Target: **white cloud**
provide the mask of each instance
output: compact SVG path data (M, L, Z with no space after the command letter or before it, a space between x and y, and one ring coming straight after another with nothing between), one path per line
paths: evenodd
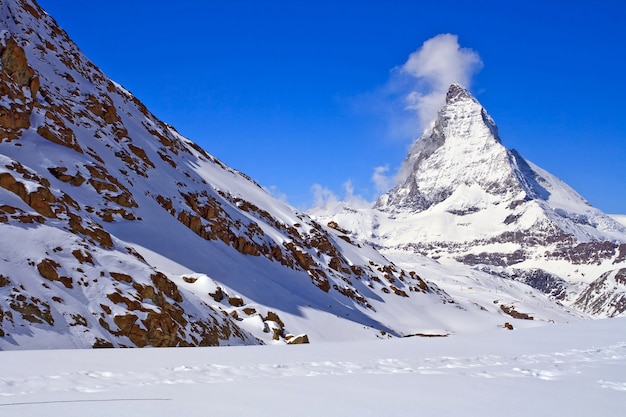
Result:
M339 203L339 199L336 194L331 191L330 189L319 184L313 184L311 188L314 200L313 204L313 208L320 208L318 209L329 208L335 206Z
M352 208L363 208L368 207L372 204L366 200L362 195L356 194L354 192L354 187L351 180L347 180L343 185L345 193L343 201L346 205Z
M310 210L326 212L334 212L339 210L346 206L354 209L370 207L372 204L360 195L356 194L355 195L353 183L349 180L342 184L344 195L342 199L330 189L319 184L314 184L311 188L314 200L313 205Z
M473 49L459 47L457 34L439 34L425 41L420 48L411 54L405 64L398 68L400 74L411 78L414 82L410 91L405 94L406 108L416 112L422 129L435 119L437 112L445 102L445 94L452 83L457 82L469 88L472 77L484 66L480 57Z
M455 81L467 86L476 71L482 68L482 61L476 52L468 48L461 48L458 42L458 36L453 34L440 34L424 42L422 46L412 53L402 69L417 78L422 78L429 82L431 87L438 90L447 90L450 84Z
M405 63L390 70L390 78L383 86L368 94L360 95L353 103L355 111L368 113L383 120L386 125L386 134L388 138L398 140L415 140L436 117L437 113L445 103L445 94L452 83L457 82L470 89L473 76L484 66L480 57L473 49L461 47L456 34L439 34L423 42L421 46L409 55Z
M375 187L376 192L380 194L385 192L389 190L394 184L394 179L386 174L389 170L389 165L375 167L374 171L372 175L371 179Z
M284 203L285 203L289 204L287 195L281 191L280 191L276 185L270 185L272 186L266 187L266 191L269 193L275 198Z
M480 57L473 49L460 47L457 35L448 33L437 35L425 41L418 49L411 53L404 64L393 69L389 81L375 92L361 96L354 103L356 110L361 111L365 110L386 120L388 127L388 134L391 138L415 140L421 133L436 117L438 111L444 106L446 92L452 83L456 82L470 88L472 77L484 66ZM342 199L330 189L317 184L312 185L314 200L313 210L318 209L326 212L339 210L344 206L355 208L369 207L372 203L360 195L355 195L352 183L348 180L343 186L345 195ZM371 177L377 196L388 191L407 176L409 167L401 164L395 175L390 174L389 165L375 167Z
M427 40L409 56L405 63L393 69L389 81L380 89L369 97L369 102L375 112L387 120L389 137L405 140L408 139L415 140L436 118L438 111L444 106L446 93L451 84L457 82L469 89L473 77L483 66L481 58L474 50L459 46L458 35L446 33L437 35ZM401 163L396 175L389 175L389 166L380 166L375 168L371 179L378 193L386 192L407 176L409 167Z

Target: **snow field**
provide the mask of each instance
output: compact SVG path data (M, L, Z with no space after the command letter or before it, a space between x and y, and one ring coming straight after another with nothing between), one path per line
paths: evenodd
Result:
M84 416L87 409L92 416L182 415L197 416L230 414L268 416L296 413L307 416L329 415L338 416L386 415L391 416L477 416L528 416L560 415L577 416L616 416L626 414L626 318L583 321L509 332L502 330L475 335L461 335L444 338L410 338L373 342L327 343L296 346L146 349L27 351L3 352L0 356L0 415Z

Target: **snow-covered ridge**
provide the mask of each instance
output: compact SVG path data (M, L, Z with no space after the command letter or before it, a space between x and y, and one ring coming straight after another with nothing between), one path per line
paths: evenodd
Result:
M282 343L310 330L304 311L306 307L346 322L345 338L354 336L347 328L372 338L381 332L398 336L407 331L381 319L373 305L402 298L444 300L448 297L434 286L395 267L374 249L342 240L334 230L323 227L295 209L275 199L250 178L224 164L154 116L133 95L110 80L84 56L63 30L31 0L8 0L0 4L1 28L5 34L0 75L6 88L2 99L11 107L11 118L1 118L0 217L2 232L0 243L4 255L0 270L0 312L0 348L40 347L153 346ZM337 338L330 330L317 339Z

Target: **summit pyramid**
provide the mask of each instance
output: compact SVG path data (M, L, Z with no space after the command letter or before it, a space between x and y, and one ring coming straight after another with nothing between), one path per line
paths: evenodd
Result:
M452 84L446 96L446 104L440 112L432 128L428 129L411 147L403 168L406 177L395 188L379 198L376 207L385 210L399 210L422 211L439 204L444 204L455 194L471 190L484 192L483 198L473 204L468 201L466 207L459 207L459 211L479 211L486 203L486 197L495 201L530 199L545 196L546 192L537 182L538 176L516 152L508 150L502 145L495 123L478 101L464 88L458 84Z

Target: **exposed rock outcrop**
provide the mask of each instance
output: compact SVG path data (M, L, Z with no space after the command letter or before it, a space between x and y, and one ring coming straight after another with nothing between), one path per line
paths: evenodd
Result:
M576 300L574 305L587 313L607 317L613 317L626 315L626 268L622 268L606 272L587 286Z

